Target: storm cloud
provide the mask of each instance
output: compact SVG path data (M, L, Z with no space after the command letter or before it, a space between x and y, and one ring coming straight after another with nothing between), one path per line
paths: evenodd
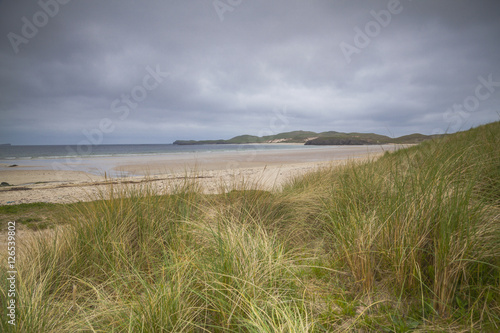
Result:
M0 6L0 143L25 144L75 144L84 139L100 143L168 143L178 139L219 139L244 134L256 135L295 130L365 132L396 136L417 132L428 134L458 131L500 119L500 2L496 0L465 1L461 0L426 1L396 0L364 1L330 0L278 0L274 1L252 0L135 1L129 0L50 0L30 1L2 0Z

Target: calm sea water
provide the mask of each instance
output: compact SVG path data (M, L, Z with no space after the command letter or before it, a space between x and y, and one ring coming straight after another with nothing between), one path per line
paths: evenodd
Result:
M201 145L184 145L162 144L139 144L137 145L106 145L84 146L79 147L75 145L37 145L23 146L19 145L5 146L0 146L0 160L8 160L11 162L21 159L57 159L76 156L84 158L117 156L144 155L174 154L185 153L210 152L235 151L256 150L287 149L307 148L307 146L291 145L247 145L225 144Z
M312 146L292 145L233 145L229 144L195 145L151 144L141 144L139 145L104 145L86 146L64 145L0 146L0 170L11 170L10 165L16 165L26 170L55 170L53 169L83 171L95 174L103 174L104 170L110 176L122 175L113 171L118 164L128 158L134 158L139 159L143 157L160 158L164 156L170 159L180 155L193 154L207 154L219 152L233 152L242 153L261 150L308 149Z

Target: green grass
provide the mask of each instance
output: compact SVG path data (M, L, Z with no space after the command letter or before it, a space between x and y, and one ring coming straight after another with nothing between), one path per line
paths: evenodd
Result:
M500 126L498 122L387 154L377 160L321 170L294 179L278 191L263 191L253 184L238 185L222 194L204 196L195 179L188 180L171 193L156 193L147 184L111 186L91 202L68 205L37 204L0 207L3 220L16 219L22 224L40 223L49 217L59 226L52 234L33 239L18 261L17 327L6 324L6 288L0 289L1 331L10 332L316 332L470 332L497 332L500 328ZM6 284L7 273L2 267L0 281Z
M65 209L65 205L46 203L31 203L27 204L10 205L0 206L0 231L6 232L7 222L10 221L15 221L19 223L25 228L33 230L41 230L49 228L57 224L64 223L65 215L64 213Z

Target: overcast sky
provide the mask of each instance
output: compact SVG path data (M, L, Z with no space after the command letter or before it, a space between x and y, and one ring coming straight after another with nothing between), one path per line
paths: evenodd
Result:
M177 139L220 139L242 134L263 135L294 130L366 132L397 136L418 132L427 134L457 131L500 119L500 1L414 0L349 1L345 0L160 0L84 0L0 0L0 143L25 144L76 144L85 140L95 143L169 143Z

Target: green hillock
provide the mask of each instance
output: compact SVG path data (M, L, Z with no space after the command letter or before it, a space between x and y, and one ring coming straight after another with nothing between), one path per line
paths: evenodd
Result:
M217 140L176 140L173 144L184 145L209 144L239 144L262 143L270 143L274 142L283 143L303 143L309 145L351 145L388 144L392 143L403 144L411 144L418 143L435 138L440 137L437 135L430 136L419 134L413 134L396 138L391 138L387 136L371 133L345 133L330 131L318 133L309 131L293 131L260 137L251 135L245 135L237 136L228 140L221 139Z

